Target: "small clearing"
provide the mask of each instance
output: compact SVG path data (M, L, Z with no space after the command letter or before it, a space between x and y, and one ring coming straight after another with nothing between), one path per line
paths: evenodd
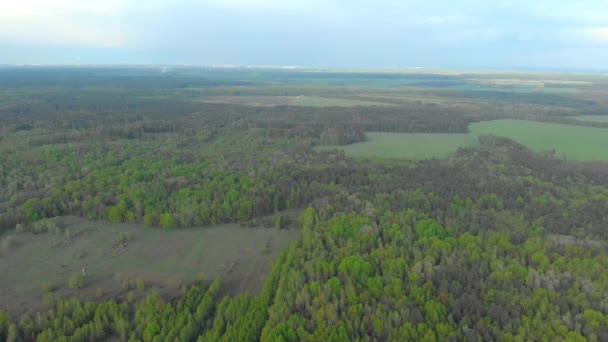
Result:
M398 133L366 132L367 141L343 146L317 146L317 150L325 150L340 149L344 150L347 155L354 157L375 157L409 159L444 158L456 151L459 147L472 146L477 145L477 139L468 134L432 133Z

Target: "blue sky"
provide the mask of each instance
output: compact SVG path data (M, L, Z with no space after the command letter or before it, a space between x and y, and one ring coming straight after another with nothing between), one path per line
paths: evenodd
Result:
M0 0L0 64L186 64L209 65L290 65L316 67L370 68L423 66L453 68L547 68L608 70L608 1L512 0L463 0L417 1L379 0L373 1L351 0L203 0Z

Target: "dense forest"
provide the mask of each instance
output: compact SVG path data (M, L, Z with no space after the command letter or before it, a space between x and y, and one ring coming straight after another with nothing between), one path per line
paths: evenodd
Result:
M42 234L55 229L53 217L71 215L110 222L142 223L156 229L179 229L231 222L245 222L291 209L301 210L296 226L301 233L278 257L260 292L226 296L221 279L201 279L184 287L179 296L167 298L155 293L139 300L128 294L110 300L90 301L46 295L47 311L16 317L0 310L0 341L87 341L91 340L176 341L602 341L608 341L608 169L604 163L567 162L549 152L533 152L506 137L480 136L479 146L462 148L446 159L377 161L350 158L339 150L315 152L315 144L342 145L365 140L365 132L466 133L468 123L499 116L502 109L493 114L481 113L488 102L480 104L477 112L414 101L377 106L327 107L286 106L263 107L192 102L192 87L202 87L205 94L224 91L227 87L255 87L260 80L235 79L232 74L177 75L167 80L140 70L128 77L115 70L70 72L53 70L43 73L0 70L11 77L1 78L0 123L0 231ZM475 95L488 101L520 102L533 108L538 104L556 106L555 116L548 117L545 110L536 120L564 120L562 114L575 108L598 107L596 102L565 97L485 93ZM428 82L450 82L454 79L428 76ZM308 74L295 74L296 82L310 82ZM455 93L439 89L436 95L450 99ZM461 100L476 96L469 91L459 94Z

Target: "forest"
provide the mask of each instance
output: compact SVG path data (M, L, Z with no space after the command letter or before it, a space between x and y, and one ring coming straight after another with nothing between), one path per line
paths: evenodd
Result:
M69 297L46 286L37 297L41 309L0 308L0 340L17 341L608 341L608 160L570 160L555 150L540 150L503 136L479 135L476 145L459 148L444 158L399 159L351 157L338 147L366 141L368 132L468 134L470 124L499 119L513 119L606 129L606 122L576 119L583 114L601 117L608 112L608 83L593 75L539 75L546 88L564 86L566 81L585 80L576 92L566 94L521 90L518 82L535 75L501 74L501 79L511 77L512 86L486 85L496 75L320 72L177 67L168 73L149 68L0 68L0 264L37 236L68 233L59 219L73 216L106 225L131 224L146 230L161 229L176 234L182 230L236 223L246 227L269 219L274 230L297 229L296 237L278 253L260 291L231 292L222 278L198 277L170 295L144 290L144 283L128 284L122 292L93 299L80 294L81 288L95 288L94 280L83 271L64 281ZM284 105L284 96L336 98L336 106ZM248 95L266 102L262 105L239 103L238 97ZM131 236L124 232L115 243L128 249ZM369 105L344 106L344 100L371 101ZM424 150L424 146L403 145L395 148ZM65 241L86 238L72 234ZM208 102L221 96L226 103ZM338 146L318 151L322 145Z

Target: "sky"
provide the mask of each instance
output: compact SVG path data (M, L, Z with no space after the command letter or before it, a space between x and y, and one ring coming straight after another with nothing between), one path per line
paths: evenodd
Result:
M604 0L428 0L422 1L402 0L129 0L0 0L0 64L160 64L293 66L331 68L436 67L446 68L561 69L608 70L608 1Z

